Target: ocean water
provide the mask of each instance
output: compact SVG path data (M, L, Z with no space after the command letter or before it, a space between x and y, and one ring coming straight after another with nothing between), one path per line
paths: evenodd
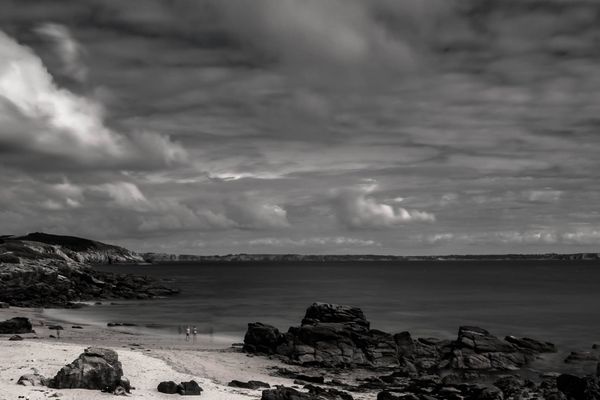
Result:
M69 313L82 321L95 321L102 324L113 321L133 323L166 333L177 333L178 326L195 325L202 334L225 336L233 342L242 340L248 322L259 321L272 324L285 331L289 326L298 325L307 307L315 301L354 305L362 308L373 328L391 332L410 331L413 335L455 338L459 325L475 325L483 327L500 337L509 334L544 339L572 349L589 349L593 343L600 343L600 261L506 261L430 262L311 263L231 263L199 264L187 263L143 266L125 265L99 266L99 270L152 276L182 290L180 296L146 301L121 301L83 308Z

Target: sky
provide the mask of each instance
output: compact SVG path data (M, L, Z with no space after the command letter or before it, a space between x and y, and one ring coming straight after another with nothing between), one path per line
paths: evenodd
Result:
M488 253L600 252L600 2L583 0L317 0L0 0L0 225L3 235L38 231L83 236L143 251L196 254L263 253L345 253L410 255Z

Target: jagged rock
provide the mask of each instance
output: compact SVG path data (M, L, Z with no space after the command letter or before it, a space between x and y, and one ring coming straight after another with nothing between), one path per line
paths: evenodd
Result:
M227 386L239 388L250 389L254 390L262 388L270 388L270 385L267 383L259 381L251 380L247 382L244 382L236 380L232 380Z
M196 381L192 380L188 382L182 382L178 385L177 389L177 393L181 395L200 395L203 390L198 384Z
M350 327L358 331L369 331L370 324L366 319L361 309L360 308L349 306L315 302L307 310L304 318L301 323L303 325L315 325L321 323L340 323Z
M70 364L62 368L50 382L49 386L56 389L67 388L79 388L99 390L113 392L121 383L123 373L121 364L118 360L118 355L114 350L93 347L89 347L75 360Z
M544 342L529 338L517 338L513 336L506 336L505 339L508 342L516 346L520 349L526 351L530 351L536 353L556 353L558 348L552 343L548 342Z
M164 381L160 383L159 384L157 388L158 392L164 393L167 394L177 394L178 384L172 381Z
M494 386L498 387L502 392L505 398L511 397L516 398L522 393L524 389L525 383L522 379L516 376L511 376L500 377L494 382Z
M29 333L33 332L31 323L28 318L20 317L15 317L2 322L0 322L0 334L18 334Z
M37 373L27 374L23 375L18 379L17 384L25 386L47 386L49 381L48 379L41 375L36 372Z
M321 400L319 397L313 394L301 392L296 390L292 388L280 386L278 388L265 390L262 393L261 400Z
M12 336L7 340L12 341L22 341L23 339L24 338L19 335L14 335Z
M577 352L571 352L568 357L563 361L566 363L573 363L591 361L600 361L600 357L596 354L591 352L579 351Z
M513 352L516 350L514 346L492 335L486 330L478 327L466 326L461 326L459 329L457 341L462 347L471 349L477 353L508 352Z

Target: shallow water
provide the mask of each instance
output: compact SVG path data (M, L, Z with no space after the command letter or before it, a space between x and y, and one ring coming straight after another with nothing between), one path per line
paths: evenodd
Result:
M241 341L248 322L259 321L272 324L284 330L293 325L298 325L307 307L316 301L355 305L361 307L374 328L392 332L407 330L417 336L455 337L459 325L479 325L499 336L511 334L548 340L569 348L589 349L593 343L600 343L600 261L511 261L421 262L318 263L258 263L176 264L141 266L118 265L96 267L104 271L140 274L168 280L165 284L180 288L183 292L177 297L147 301L117 301L118 304L87 307L68 312L83 321L94 321L104 324L110 321L121 321L144 325L170 332L177 332L178 326L196 325L201 333L229 337L234 341Z

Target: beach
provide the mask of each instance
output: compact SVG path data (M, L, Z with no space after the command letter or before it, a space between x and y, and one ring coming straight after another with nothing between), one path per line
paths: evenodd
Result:
M17 380L22 375L37 371L46 377L52 377L65 365L73 361L89 346L110 348L117 352L122 363L124 373L135 389L128 397L135 399L168 399L174 396L157 392L159 382L171 380L177 382L195 380L204 389L202 397L208 399L237 399L260 398L262 391L228 387L227 383L234 379L242 381L255 380L276 384L294 385L292 380L269 375L269 367L281 366L281 362L263 357L249 357L238 348L227 346L221 348L203 347L201 337L196 343L186 342L183 336L168 337L137 332L132 328L104 328L93 325L79 325L84 329L73 329L69 322L48 319L41 310L14 307L0 310L0 320L16 317L27 317L33 322L35 333L21 335L24 341L8 341L10 335L0 335L0 400L23 398L33 400L59 397L63 399L104 399L112 395L96 391L80 389L52 389L45 387L17 385ZM59 322L64 328L59 338L49 338L57 332L49 330L48 326Z

